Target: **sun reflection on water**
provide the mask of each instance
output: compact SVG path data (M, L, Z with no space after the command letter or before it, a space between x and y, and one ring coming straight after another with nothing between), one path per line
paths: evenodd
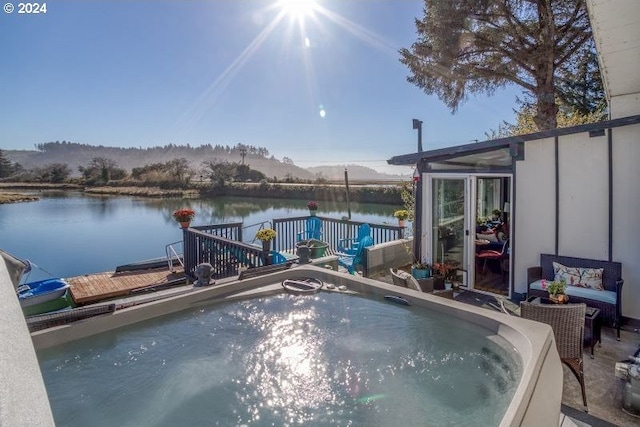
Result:
M305 423L313 420L314 411L319 405L333 400L330 379L326 373L330 362L326 359L324 347L328 344L325 337L316 330L317 313L313 306L308 306L303 308L299 307L293 312L267 316L265 313L253 313L249 318L253 326L267 332L264 336L246 356L245 365L247 370L245 380L246 387L257 391L258 396L238 396L242 403L248 405L248 409L254 421L258 419L262 410L281 413L283 418L293 423Z

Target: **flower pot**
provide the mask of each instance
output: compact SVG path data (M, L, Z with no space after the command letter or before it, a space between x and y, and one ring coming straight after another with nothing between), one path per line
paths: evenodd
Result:
M181 228L185 229L189 227L190 225L190 221L182 221L180 222Z
M325 256L326 249L328 248L328 243L318 240L312 239L307 240L302 240L296 243L296 249L303 246L309 248L310 252L310 257L314 259L319 258Z
M314 210L310 209L309 212L310 216L316 216L316 214L317 210Z
M553 294L549 294L549 299L553 302L559 304L563 304L568 303L569 299L568 295L564 294L556 294L558 295Z
M430 277L430 268L417 268L413 266L411 268L411 273L414 278L419 279L424 279Z
M398 223L399 223L399 227L405 227L406 221L407 220L399 220Z
M445 288L445 280L443 276L432 276L434 277L433 282L433 289L436 290L444 290Z
M264 252L269 252L271 249L271 241L262 241L262 247Z

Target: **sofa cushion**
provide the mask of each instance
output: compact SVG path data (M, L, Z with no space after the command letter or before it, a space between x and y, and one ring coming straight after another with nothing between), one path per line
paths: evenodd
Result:
M574 286L566 286L565 294L585 299L589 299L612 305L616 305L616 291L598 290ZM542 280L537 280L529 285L530 289L542 291L547 291L542 286ZM571 298L568 302L571 303Z
M578 287L587 288L595 290L604 290L602 278L603 278L603 268L592 268L568 267L562 264L553 261L554 279L555 281L564 280L569 287Z

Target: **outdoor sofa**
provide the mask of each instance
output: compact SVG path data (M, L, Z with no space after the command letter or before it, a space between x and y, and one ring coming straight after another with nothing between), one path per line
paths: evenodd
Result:
M568 280L565 294L569 296L569 303L584 303L588 306L600 309L601 318L604 324L616 327L618 341L620 337L621 313L621 293L623 282L621 275L621 262L606 261L546 254L540 254L540 266L527 268L528 297L536 296L545 297L549 294L542 286L542 280L551 281L555 280L558 269L554 270L554 262L570 270L576 271L580 274L586 271L595 269L599 273L601 268L601 289L594 287L588 287L581 283L572 284Z

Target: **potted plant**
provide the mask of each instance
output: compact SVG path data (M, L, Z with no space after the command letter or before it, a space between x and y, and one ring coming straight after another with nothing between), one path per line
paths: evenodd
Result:
M398 219L400 227L404 227L406 219L410 216L408 210L402 209L400 210L396 210L393 214L394 217Z
M437 262L433 264L433 270L436 275L441 278L444 283L446 290L452 286L452 282L457 279L458 262L450 260L445 260L442 262Z
M182 228L188 228L191 222L196 214L194 210L189 208L185 208L174 211L172 215L175 220L180 223Z
M563 303L568 302L568 297L565 293L566 287L566 281L563 279L551 281L547 281L543 279L542 282L542 289L546 290L549 294L549 299L557 303Z
M414 278L419 279L423 279L431 277L431 268L430 264L421 262L422 261L417 261L412 264L411 269L411 274Z
M315 216L318 208L318 202L316 201L308 201L307 204L308 209L311 216Z
M263 228L256 233L255 237L262 242L263 251L270 251L271 241L275 239L276 235L276 231L270 228Z

